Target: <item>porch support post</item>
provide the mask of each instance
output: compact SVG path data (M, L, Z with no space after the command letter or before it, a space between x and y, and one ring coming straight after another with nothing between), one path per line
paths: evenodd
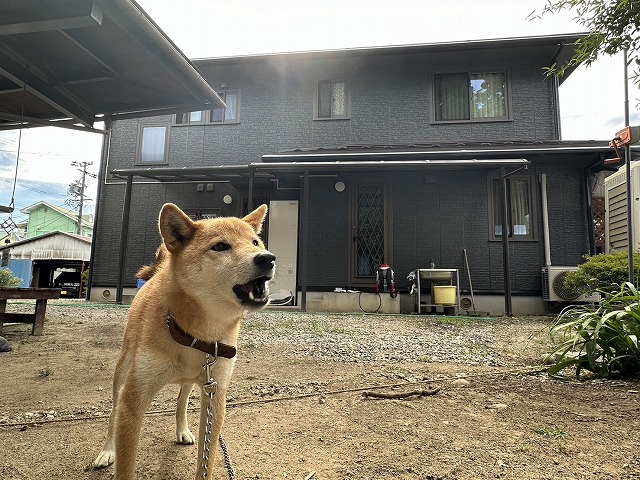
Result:
M503 272L505 291L505 311L508 316L513 316L512 309L510 262L508 236L508 229L509 227L507 222L508 214L508 206L507 175L504 166L500 170L500 174L502 185L502 238L503 260Z
M639 285L635 278L634 255L633 223L633 199L631 179L631 146L628 142L624 147L626 173L625 171L626 189L627 215L628 256L628 281L637 286ZM628 72L628 51L625 47L623 51L624 69L624 114L626 127L630 126L629 96L628 89L628 83L629 79Z
M247 214L252 212L253 210L253 199L254 179L255 171L253 168L250 172L249 177L248 191L247 204ZM241 213L244 214L244 212Z
M127 177L122 218L118 265L118 273L116 289L116 304L122 304L123 290L123 282L126 263L126 253L128 237L130 212L132 185L132 174Z
M308 236L309 200L309 170L304 171L302 191L302 212L301 216L302 224L302 237L299 244L300 252L300 276L301 298L301 311L307 311L308 264Z

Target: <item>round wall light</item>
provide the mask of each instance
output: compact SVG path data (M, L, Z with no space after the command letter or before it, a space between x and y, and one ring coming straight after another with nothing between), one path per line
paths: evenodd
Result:
M341 181L339 181L335 183L334 187L337 192L343 192L345 189L345 183Z
M231 195L225 195L222 200L226 205L230 205L233 201L233 199Z

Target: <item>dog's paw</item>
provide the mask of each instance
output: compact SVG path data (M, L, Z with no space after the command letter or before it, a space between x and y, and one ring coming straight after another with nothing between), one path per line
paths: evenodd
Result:
M194 444L196 442L196 438L194 434L188 429L180 431L177 432L177 443L186 445L190 444Z
M111 450L104 450L99 453L93 464L95 468L102 468L106 467L110 465L114 462L115 458L115 451Z

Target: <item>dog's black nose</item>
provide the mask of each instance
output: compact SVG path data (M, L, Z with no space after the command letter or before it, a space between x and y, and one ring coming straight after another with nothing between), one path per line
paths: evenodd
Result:
M276 256L269 252L259 254L254 257L254 263L260 268L264 269L273 268Z

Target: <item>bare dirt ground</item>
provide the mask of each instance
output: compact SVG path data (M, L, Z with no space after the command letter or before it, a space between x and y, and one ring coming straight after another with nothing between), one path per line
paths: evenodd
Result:
M554 379L535 371L547 343L545 328L552 318L455 319L419 316L325 315L267 311L249 316L243 328L235 377L229 393L227 419L223 432L240 479L376 479L383 478L437 480L515 479L640 479L640 385L639 381ZM104 442L111 403L111 383L128 309L70 302L55 302L48 307L44 336L31 337L29 325L8 325L0 333L10 341L14 351L0 354L0 480L73 479L101 480L113 478L112 468L94 470L89 466ZM138 461L138 479L191 479L195 470L196 447L175 444L173 411L178 387L168 386L159 394L144 422ZM362 391L403 392L439 387L437 394L397 400L366 398ZM192 395L191 427L197 429L197 394ZM31 310L32 305L9 302L8 311ZM227 478L222 463L218 462L214 478Z

